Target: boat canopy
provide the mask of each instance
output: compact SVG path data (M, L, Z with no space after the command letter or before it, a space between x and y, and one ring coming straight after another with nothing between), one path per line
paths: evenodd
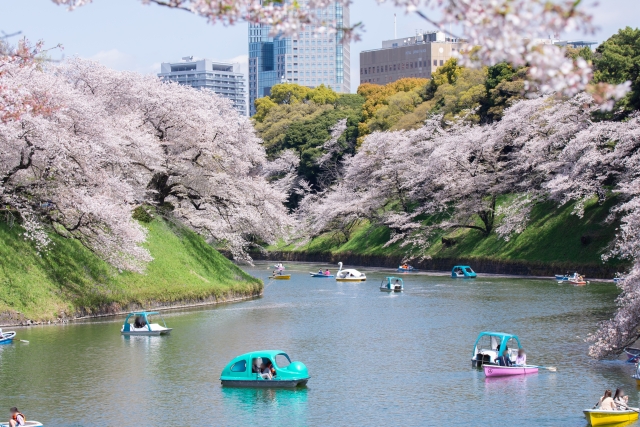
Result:
M125 319L123 326L123 332L130 332L131 328L129 321L132 317L142 317L144 320L144 327L145 325L150 332L151 330L151 326L149 322L148 316L153 315L160 315L160 313L156 311L157 312L148 312L142 311L140 312L133 312L129 313ZM166 329L166 323L161 315L162 321Z
M256 359L267 359L273 363L274 367L279 368L285 367L289 364L292 363L290 358L286 352L279 350L263 350L243 354L236 357L229 362L223 371L223 375L246 376L251 374L252 364Z
M399 281L400 284L403 285L403 279L399 277L389 276L391 277L386 277L387 281L387 285L391 285L393 283L391 282Z
M498 354L501 354L504 350L507 342L511 339L515 340L519 349L521 346L518 336L506 333L498 332L494 332L486 331L479 334L477 339L474 345L473 354L471 355L475 356L478 350L477 347L479 343L483 337L489 337L491 341L491 347L499 347Z

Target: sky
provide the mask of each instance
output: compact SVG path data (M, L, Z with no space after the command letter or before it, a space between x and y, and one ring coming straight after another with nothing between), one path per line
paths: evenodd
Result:
M19 31L31 41L43 40L47 46L63 45L64 50L51 52L54 59L77 56L96 60L111 68L154 74L160 72L160 63L180 60L183 55L239 63L242 72L247 73L248 36L247 25L243 23L228 27L219 24L211 25L204 19L181 10L173 10L155 5L144 5L138 0L99 0L70 12L65 7L56 5L50 0L0 0L0 31L10 34ZM397 13L397 37L413 36L417 30L429 31L436 29L413 13L409 15L387 3L376 5L376 0L355 0L350 9L352 23L361 22L365 25L362 40L351 44L351 89L354 93L359 83L359 51L380 48L382 40L394 38L393 14ZM563 34L560 39L587 39L597 41L605 40L620 28L640 25L640 0L601 0L598 6L591 0L586 0L586 6L594 13L594 22L600 29L595 35Z

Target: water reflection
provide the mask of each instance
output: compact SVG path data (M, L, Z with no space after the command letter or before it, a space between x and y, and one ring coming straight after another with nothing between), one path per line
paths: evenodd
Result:
M123 318L61 327L17 328L19 337L32 343L0 347L0 409L18 406L32 419L43 421L46 426L113 426L135 419L138 426L222 425L227 426L427 425L492 427L509 424L544 426L583 426L585 421L582 410L596 402L605 388L623 387L635 405L640 395L631 376L634 367L620 362L595 362L588 358L584 337L593 331L598 321L612 313L617 289L610 285L592 285L582 288L557 286L554 281L499 279L458 280L419 274L403 275L405 291L400 294L379 292L379 281L396 273L365 271L370 281L356 284L309 278L308 272L325 266L292 266L292 281L276 281L267 287L264 298L241 303L167 313L173 333L165 337L123 336L119 333ZM312 376L307 388L287 389L222 388L218 379L223 368L236 355L262 349L281 349L307 366ZM521 377L485 379L483 372L470 367L472 348L479 331L500 330L519 335L531 363L558 367L558 373L545 372ZM262 265L248 271L265 280L270 272Z

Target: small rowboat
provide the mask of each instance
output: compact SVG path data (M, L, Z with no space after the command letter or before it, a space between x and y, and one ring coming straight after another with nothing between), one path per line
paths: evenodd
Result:
M16 336L16 332L15 331L11 331L3 332L1 328L0 331L0 345L3 344L11 344Z
M273 276L269 276L269 279L280 280L289 280L291 279L291 275L290 274L284 275L285 274L281 274L279 275Z
M43 427L43 424L37 421L26 421L24 425L24 426L29 427ZM0 427L9 427L9 424L7 423L0 423Z
M397 269L398 272L415 272L420 270L413 268L415 267L409 266L406 268L399 266Z
M328 278L336 277L333 275L329 274L329 275L317 273L314 273L310 272L311 277Z
M575 286L584 286L589 282L582 280L570 280L568 281L571 285L572 284Z
M607 410L587 409L583 411L587 420L591 426L595 426L608 425L638 420L638 412L633 410L623 410L617 411Z
M497 377L501 376L524 375L538 373L538 367L536 366L524 365L526 366L510 366L512 367L494 365L484 364L483 366L484 372L486 377Z
M628 358L626 362L629 363L636 363L639 361L640 357L640 349L637 348L627 347L623 350L625 354L626 353Z

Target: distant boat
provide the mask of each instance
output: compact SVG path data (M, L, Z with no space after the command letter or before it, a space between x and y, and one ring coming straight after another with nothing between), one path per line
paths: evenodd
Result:
M311 277L326 278L330 278L335 277L334 275L330 274L318 273L320 272L316 273L310 272Z
M470 266L455 266L452 268L452 272L451 274L452 278L476 278L477 274L472 270Z
M343 266L342 262L338 262L339 270L336 274L336 281L349 282L355 282L366 281L366 275L354 269L347 269L343 270L342 267Z
M472 367L480 367L486 364L494 367L496 359L509 347L510 354L510 358L514 361L521 346L518 336L506 333L485 331L479 334L474 345L472 355Z
M150 323L149 316L155 315L159 315L159 312L133 312L128 314L121 329L121 335L136 335L151 336L166 335L171 332L172 328L167 328L163 318L164 327L156 323ZM129 322L133 316L133 322Z
M291 279L291 275L289 274L278 274L274 276L269 276L269 279L280 280L289 280Z
M640 358L640 349L631 347L625 347L623 351L624 351L625 355L626 353L628 358L626 362L629 363L638 363L638 362Z
M403 279L398 277L386 277L382 282L380 288L381 291L390 292L401 292L404 290L403 283Z
M0 345L5 344L11 344L13 341L16 335L16 331L11 331L3 332L1 328L0 331Z
M397 271L402 272L415 272L420 270L416 269L412 266L408 265L406 268L402 266L398 266Z

